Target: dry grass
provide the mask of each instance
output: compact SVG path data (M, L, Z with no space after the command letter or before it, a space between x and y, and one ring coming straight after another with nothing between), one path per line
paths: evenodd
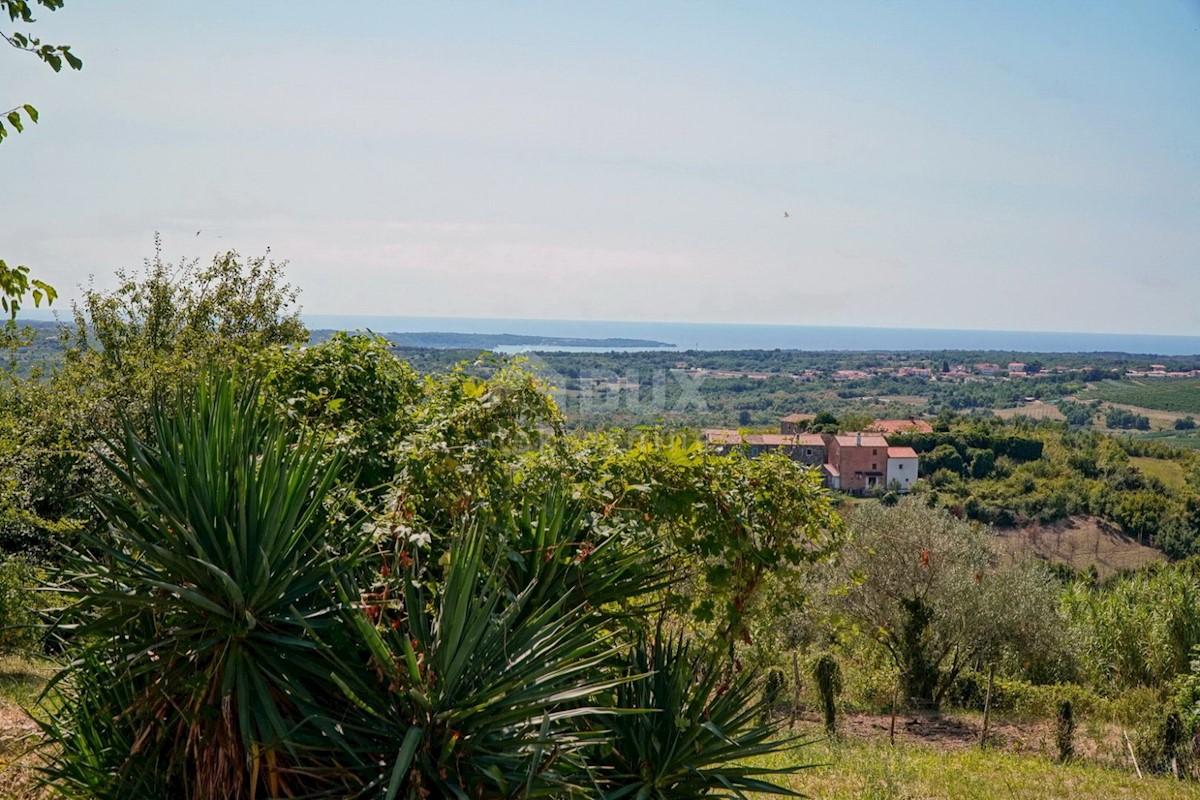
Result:
M40 732L37 725L24 710L33 706L55 669L55 665L45 660L13 656L0 658L0 800L40 800L48 795L40 789L35 771L36 757L30 750L40 741Z
M882 404L893 404L910 406L917 409L924 409L928 404L928 398L915 395L880 395L874 398L878 402Z
M40 740L40 733L36 724L19 706L8 700L0 699L0 797L4 800L37 800L46 796L45 792L40 790L34 766L36 757L30 750Z
M1020 529L1001 531L996 535L996 543L1000 551L1014 556L1031 554L1054 563L1060 563L1082 571L1095 564L1100 577L1104 578L1121 571L1135 569L1153 561L1165 561L1165 556L1158 550L1143 545L1123 533L1114 525L1096 517L1080 516L1061 521L1050 526L1033 525Z
M1011 419L1015 417L1022 416L1037 420L1046 419L1060 421L1065 420L1065 417L1056 405L1039 401L1015 407L994 410L995 416L1005 419Z

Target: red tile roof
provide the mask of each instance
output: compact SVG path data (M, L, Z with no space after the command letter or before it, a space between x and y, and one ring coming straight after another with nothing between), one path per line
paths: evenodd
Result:
M781 422L795 422L810 421L815 419L815 414L803 413L795 413L781 418Z
M824 441L818 434L749 434L743 437L746 444L773 446L817 446L824 447Z
M888 458L905 458L914 459L918 458L918 455L914 449L910 447L888 447Z
M858 446L876 448L887 448L888 444L885 438L881 435L869 433L849 433L847 434L839 434L835 437L840 446L845 447L853 447Z

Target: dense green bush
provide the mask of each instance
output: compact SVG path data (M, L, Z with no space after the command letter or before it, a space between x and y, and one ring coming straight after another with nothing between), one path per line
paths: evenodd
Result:
M170 796L205 798L318 791L335 768L336 709L349 705L329 682L330 662L314 640L314 631L333 623L326 586L354 563L356 546L329 525L333 517L327 499L340 463L323 458L319 442L290 431L254 388L239 389L229 376L205 382L152 412L152 435L144 441L130 425L105 460L120 489L94 499L108 529L86 536L70 567L65 593L74 598L73 660L56 679L74 700L45 728L55 753L47 774L85 796L114 797L145 783ZM96 741L78 736L76 730L96 730L135 748L99 748ZM99 663L110 673L97 683L93 670Z
M36 649L43 636L39 612L47 605L46 594L37 590L43 581L43 571L19 556L11 556L0 560L0 654L22 653Z
M678 800L745 790L792 794L769 780L799 767L749 766L748 761L793 746L768 718L758 678L731 659L733 628L720 647L646 632L662 615L661 592L676 580L677 551L639 515L594 514L585 498L525 493L505 481L493 502L458 512L437 529L402 509L389 525L361 524L334 493L344 461L327 455L321 433L282 412L258 387L225 372L152 407L150 436L130 425L103 457L119 488L95 499L106 528L86 535L66 574L71 660L53 683L66 701L46 708L44 730L51 747L45 774L65 796L102 798L393 797L642 797ZM448 417L520 429L525 420L481 415L470 404L487 392L486 384L434 414L415 417L446 438ZM506 451L494 447L480 463L499 469ZM774 541L749 537L760 553Z
M1076 683L1034 684L1027 681L997 675L994 679L991 701L991 709L1021 719L1046 719L1055 717L1060 703L1070 701L1075 717L1113 718L1114 710L1111 701L1090 688ZM968 669L958 677L948 693L947 700L954 707L979 711L983 711L987 681L987 674Z
M1192 648L1200 643L1200 580L1186 563L1176 567L1166 565L1119 578L1109 585L1094 587L1081 583L1073 584L1063 595L1063 610L1073 629L1075 647L1082 676L1093 685L1114 690L1134 686L1162 687L1189 670Z

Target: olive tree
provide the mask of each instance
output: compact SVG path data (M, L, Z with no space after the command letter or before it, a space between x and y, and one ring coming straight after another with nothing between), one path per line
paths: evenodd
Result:
M906 695L915 702L936 708L960 671L968 665L997 662L1008 657L1019 662L1052 650L1058 625L1056 584L1045 569L1033 563L1000 568L989 545L987 529L962 521L942 509L933 509L910 500L891 507L875 503L858 507L848 518L849 540L840 555L832 577L846 588L839 597L840 609L889 652L900 674Z

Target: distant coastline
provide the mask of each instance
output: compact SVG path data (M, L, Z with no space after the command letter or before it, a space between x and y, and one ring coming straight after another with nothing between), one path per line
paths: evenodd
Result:
M647 349L676 349L674 344L660 341L617 337L595 338L559 336L525 335L502 333L470 333L433 331L429 332L386 332L379 335L400 347L443 349L465 349L474 348L503 351L545 349L614 350ZM313 340L322 341L337 329L312 329Z
M954 330L711 323L543 320L304 314L309 329L370 330L383 334L427 334L435 331L480 335L492 343L485 348L511 352L519 350L630 349L723 350L888 351L984 351L1034 353L1113 353L1173 356L1200 355L1200 336L1140 334ZM522 342L499 343L502 336L561 341L557 345ZM588 340L587 345L565 344L564 340ZM653 344L619 345L615 341L636 341Z
M385 335L399 346L490 350L498 352L551 351L675 350L682 351L795 350L818 352L955 351L1010 353L1084 353L1200 357L1200 336L1145 334L884 328L756 324L546 320L303 314L303 320L312 332L368 330ZM54 310L22 309L20 320L42 327L54 321ZM55 308L62 320L69 323L70 315Z

